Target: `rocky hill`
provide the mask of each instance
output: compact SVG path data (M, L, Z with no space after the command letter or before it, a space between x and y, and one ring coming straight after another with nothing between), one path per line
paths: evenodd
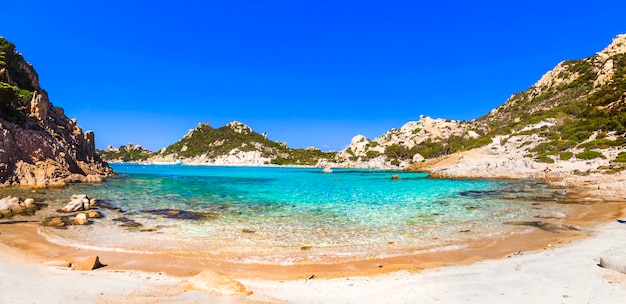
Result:
M603 170L621 170L621 162L626 156L622 152L626 143L624 136L626 130L626 35L618 35L607 48L591 57L579 60L567 60L560 63L526 91L514 94L503 104L484 116L469 122L430 118L421 116L419 121L408 122L399 129L392 129L383 135L371 140L361 135L355 136L348 147L337 155L331 166L387 168L396 166L402 168L409 167L414 170L432 169L433 160L440 160L456 153L478 148L486 155L503 155L504 159L519 157L522 164L538 166L572 158L606 160L597 166ZM487 161L481 161L482 168Z
M505 103L473 122L489 127L484 136L478 139L488 143L476 151L459 155L414 164L412 169L434 171L443 176L463 176L469 167L481 176L489 168L489 176L516 176L515 171L523 168L532 171L549 165L561 175L571 174L610 173L623 171L626 160L626 60L626 35L618 35L608 47L593 56L579 60L567 60L560 63L531 87L523 92L513 94Z
M144 148L140 145L130 144L116 148L110 146L105 150L97 150L97 153L101 155L101 157L109 162L123 162L144 161L151 157L155 155L156 153Z
M315 148L299 149L291 149L284 143L268 140L267 135L254 132L249 126L235 121L218 128L213 128L207 123L200 123L196 128L191 130L179 141L152 154L136 152L133 157L129 151L137 151L137 149L119 148L117 152L123 152L126 157L125 161L142 161L154 163L178 163L204 165L315 165L321 160L323 161L328 158L333 158L335 153L321 151ZM113 150L100 152L107 160L119 160L120 155Z
M484 135L488 129L485 124L444 119L434 119L420 115L420 120L406 123L399 129L391 129L386 133L372 140L360 135L355 136L348 147L338 153L333 162L326 165L337 167L386 168L404 168L414 162L419 162L425 159L453 153L465 149L473 147L482 142L476 140Z
M47 93L40 87L37 74L32 65L26 62L21 54L15 51L15 46L0 36L0 186L26 185L31 186L61 186L68 182L97 181L114 172L95 152L95 140L93 131L83 132L74 119L68 119L65 115L63 109L54 106L50 103Z

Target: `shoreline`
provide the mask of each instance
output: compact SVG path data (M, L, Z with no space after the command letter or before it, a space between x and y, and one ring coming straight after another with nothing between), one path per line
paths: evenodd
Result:
M299 264L293 265L247 264L227 262L200 256L196 253L174 254L148 254L101 251L60 245L48 242L38 231L38 223L20 222L0 222L0 272L16 271L21 280L36 280L31 271L44 272L43 281L54 280L59 277L72 277L68 285L81 285L85 275L96 278L105 277L107 282L125 278L130 275L143 279L129 283L129 287L111 287L109 283L103 283L108 289L93 289L92 296L98 297L97 293L111 293L111 298L104 299L103 303L112 303L125 296L146 288L163 297L159 302L170 302L173 297L185 303L203 302L207 297L220 300L229 291L219 289L209 292L190 292L182 286L195 275L205 270L210 270L240 282L254 294L250 296L235 296L236 302L263 303L275 303L278 298L282 303L323 302L316 294L303 293L301 298L285 287L295 285L293 290L298 290L300 283L320 284L320 289L331 290L334 285L351 281L359 286L364 286L362 292L366 293L373 287L367 282L376 281L397 293L403 293L405 287L393 285L394 280L422 280L428 273L451 272L454 276L468 268L478 268L478 273L485 274L483 267L499 264L509 265L507 261L530 256L542 263L547 263L540 256L568 247L588 247L586 243L596 242L598 235L606 234L607 225L619 229L614 219L626 216L626 203L622 192L615 196L611 187L602 186L611 180L596 177L584 182L567 183L569 202L563 204L563 208L571 210L568 219L536 219L558 227L578 227L573 230L556 232L530 226L515 227L509 235L499 238L478 238L469 240L457 248L450 244L451 250L431 250L424 248L418 253L385 258L345 261L329 264ZM73 271L66 267L50 266L69 262L76 264L90 256L98 256L105 267L89 272ZM594 261L590 259L589 264L600 269L615 282L615 291L621 296L626 294L626 274L596 267ZM617 235L605 242L606 250L611 249L613 240L626 243L626 237ZM13 293L0 292L0 300L25 299ZM167 282L165 287L145 278L156 276ZM77 291L69 287L62 290L61 295L74 296ZM464 278L457 277L452 282L438 281L439 285L456 284ZM550 183L550 188L563 188L565 183L558 181ZM577 256L577 252L562 253L571 258ZM140 303L144 293L133 296ZM0 287L5 291L6 280L0 282ZM513 302L526 302L524 298L515 298ZM340 302L349 302L343 298L335 298ZM533 275L542 277L546 275L539 272ZM374 302L369 298L361 298L367 302Z
M47 300L52 303L84 298L93 302L110 303L125 299L133 303L158 303L167 302L199 303L207 300L252 303L265 303L374 302L387 301L398 303L413 302L416 298L426 302L449 303L472 299L495 303L505 300L521 304L533 297L567 300L561 296L570 293L583 293L570 299L573 303L580 303L584 294L588 299L617 298L626 295L626 274L596 266L601 253L626 246L625 226L612 219L626 216L626 205L617 202L610 210L590 215L596 219L587 222L590 226L583 235L557 236L553 233L537 229L538 233L516 234L499 243L487 239L457 251L427 253L422 263L416 263L415 257L406 256L394 266L379 267L381 261L362 261L344 265L349 271L327 271L329 265L288 269L273 266L242 268L235 265L216 265L191 257L155 256L96 252L105 267L91 271L73 271L66 267L52 266L55 261L78 261L95 253L89 250L68 248L31 239L19 238L20 234L33 236L36 226L28 223L0 224L0 273L11 275L0 280L0 300ZM242 283L253 295L228 295L227 289L208 292L188 290L183 287L197 273L208 268ZM551 276L568 276L573 271L591 271L596 277L582 272L578 278L546 282ZM510 291L520 289L529 293L510 298L511 294L491 293L499 289ZM52 284L54 289L44 287L33 294L26 291L34 284ZM520 247L527 240L538 246L517 251L511 247ZM547 292L543 284L564 285ZM568 259L582 259L581 265L568 265ZM468 276L483 278L477 281L468 281ZM585 292L575 289L578 285L586 287ZM491 254L482 256L476 254L482 250ZM604 289L589 287L601 285ZM64 284L53 283L62 279ZM492 247L482 247L490 242ZM335 292L345 290L347 294Z

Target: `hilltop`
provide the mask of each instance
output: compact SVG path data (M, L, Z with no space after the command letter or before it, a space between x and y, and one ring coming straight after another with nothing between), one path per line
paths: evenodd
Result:
M31 186L59 186L69 182L98 181L114 172L95 152L95 134L91 131L83 132L74 119L67 118L62 108L53 106L49 100L47 92L40 87L37 73L31 64L25 61L22 55L15 50L15 45L0 36L0 186L26 185Z
M240 122L234 121L216 129L207 123L201 123L191 130L177 142L164 148L157 152L151 152L136 146L113 148L99 152L106 159L112 161L135 161L157 163L179 163L202 165L305 165L310 166L317 165L320 160L334 157L335 153L331 152L323 152L316 148L298 149L289 148L286 143L278 142L267 139L267 134L261 134L254 131L248 126Z

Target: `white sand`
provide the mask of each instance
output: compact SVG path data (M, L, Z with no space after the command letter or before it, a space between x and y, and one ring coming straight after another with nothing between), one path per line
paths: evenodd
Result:
M626 274L597 266L598 258L616 251L626 252L626 224L612 222L592 233L591 238L537 252L525 252L499 260L484 261L465 266L443 267L412 273L404 271L375 276L285 281L277 281L250 279L238 280L255 294L248 296L223 296L194 291L185 291L182 287L187 279L160 274L135 271L116 271L103 268L88 272L76 271L46 265L15 254L20 252L3 245L0 249L0 303L208 303L457 303L616 303L626 298Z

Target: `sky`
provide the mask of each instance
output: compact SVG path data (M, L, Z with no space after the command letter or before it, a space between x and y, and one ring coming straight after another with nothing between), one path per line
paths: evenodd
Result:
M54 105L63 108L68 117L77 119L79 127L95 132L97 149L134 143L155 151L177 141L201 121L219 127L231 121L240 121L272 140L285 142L292 148L316 147L326 151L345 149L354 135L361 134L372 139L421 116L469 121L481 117L505 101L511 94L525 90L562 60L587 58L606 47L617 34L626 33L626 1L416 1L324 1L233 0L225 1L76 1L2 0L0 7L0 35L11 41L38 72L40 83Z

